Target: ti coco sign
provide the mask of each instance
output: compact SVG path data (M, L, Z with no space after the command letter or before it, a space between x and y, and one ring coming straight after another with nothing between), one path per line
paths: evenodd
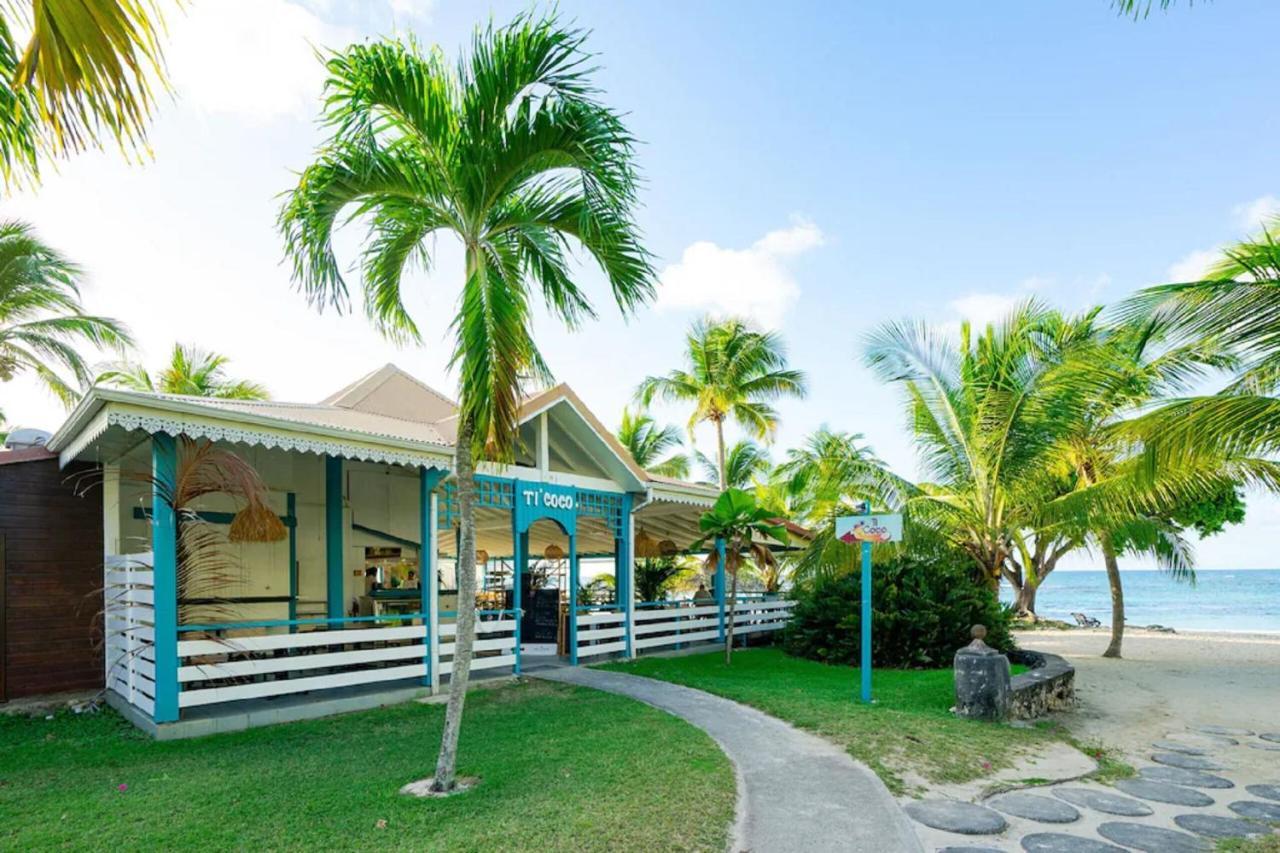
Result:
M876 544L902 541L903 522L901 514L867 514L863 515L838 517L836 521L836 535L839 540L851 544L869 543Z
M524 506L528 508L539 508L556 510L577 511L577 501L574 493L567 491L557 491L544 487L534 487L521 490Z

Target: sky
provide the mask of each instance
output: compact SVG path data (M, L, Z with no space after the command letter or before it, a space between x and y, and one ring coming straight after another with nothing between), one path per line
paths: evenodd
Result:
M1145 285L1194 277L1223 245L1245 236L1280 205L1280 153L1272 58L1280 5L1262 0L1186 4L1139 22L1117 17L1107 0L909 4L564 2L559 15L588 30L607 101L627 114L645 181L638 218L661 275L656 303L628 320L617 315L599 273L584 264L578 276L595 299L601 318L571 335L542 315L535 336L558 380L570 383L605 422L614 425L642 377L678 366L686 327L704 313L746 315L786 338L792 363L809 375L808 398L783 402L774 458L820 425L863 434L876 453L907 477L918 472L899 390L880 384L862 363L865 335L883 322L912 317L955 328L963 317L984 324L1030 296L1069 310L1116 301ZM114 152L92 152L62 164L37 191L0 200L0 217L21 219L86 269L84 300L88 311L119 317L134 330L143 362L158 366L176 340L227 354L234 374L265 383L278 400L314 401L389 360L450 393L448 326L460 288L461 250L441 239L432 272L412 274L409 305L424 332L425 346L400 349L379 338L361 314L319 314L293 289L275 222L282 198L324 135L316 123L324 72L316 53L379 36L410 35L455 55L479 22L507 20L527 4L399 0L195 0L170 18L167 56L175 95L163 101L151 131L152 160L132 166ZM1251 493L1246 523L1196 545L1202 569L1274 567L1280 500ZM66 412L33 380L20 378L0 386L0 406L11 423L55 429ZM339 257L353 260L362 234L354 227L339 235ZM656 406L658 418L684 426L687 411ZM1063 568L1097 568L1097 556L1081 553Z

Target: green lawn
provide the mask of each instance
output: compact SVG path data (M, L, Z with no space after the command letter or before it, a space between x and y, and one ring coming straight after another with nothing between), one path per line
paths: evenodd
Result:
M153 743L112 712L82 717L63 713L53 720L0 717L0 821L5 849L344 849L361 848L583 850L652 849L723 850L737 797L731 766L713 742L699 730L645 705L598 692L537 682L475 691L468 699L460 750L460 772L483 779L475 790L445 800L421 800L398 795L398 787L433 770L444 706L412 703L364 713L177 742Z
M844 746L855 758L873 768L896 794L910 790L912 774L934 782L958 782L977 778L1009 765L1017 755L1049 740L1066 738L1058 726L1044 725L1027 728L957 719L948 711L954 703L952 670L876 670L873 677L874 707L867 707L854 701L859 682L857 669L831 666L788 656L774 647L735 651L732 666L725 668L721 652L682 657L650 658L607 664L607 668L679 683L742 702Z

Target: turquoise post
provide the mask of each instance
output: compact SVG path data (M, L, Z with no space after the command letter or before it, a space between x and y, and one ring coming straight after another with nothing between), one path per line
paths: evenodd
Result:
M569 573L568 634L571 665L578 665L578 639L577 622L579 579L579 568L577 550L576 535L568 535L570 568Z
M631 551L631 528L632 496L628 493L622 497L620 536L616 541L615 585L618 604L624 612L624 653L627 658L633 657L634 594L632 589L634 566L630 557Z
M872 634L871 630L872 616L872 542L862 542L861 582L861 664L861 702L869 704L871 701L872 659L871 654Z
M512 601L515 623L515 656L514 675L521 674L522 657L521 648L522 642L522 587L529 547L529 537L527 532L519 533L515 531L515 518L513 512L513 546Z
M290 596L288 612L288 617L291 623L297 619L298 580L297 563L297 534L296 493L288 492L286 499L286 509L289 539L289 578ZM290 633L296 632L296 626L290 625Z
M177 456L175 438L162 433L152 436L152 522L151 529L153 560L154 630L154 666L155 688L153 720L157 723L175 722L179 717L177 666L177 635L176 514L172 501L176 480Z
M343 460L339 457L325 456L325 519L326 541L326 618L340 620L346 615L344 598L343 493Z
M419 486L420 509L419 514L420 545L418 559L418 572L420 591L420 611L423 615L424 639L424 686L432 686L432 670L433 626L436 621L432 612L433 603L432 586L436 581L432 558L435 548L435 531L432 524L431 503L434 489L441 477L441 472L434 468L420 467Z
M717 566L714 583L718 609L718 638L720 642L724 642L726 634L725 618L726 614L726 569L727 565L725 540L721 537L717 537L715 541L717 556Z

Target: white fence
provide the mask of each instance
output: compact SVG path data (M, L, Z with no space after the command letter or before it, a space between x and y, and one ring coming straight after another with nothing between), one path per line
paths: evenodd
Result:
M577 613L577 651L579 659L626 651L626 646L626 615L624 611L616 609L598 609Z
M154 652L155 624L152 561L150 553L132 555L113 555L106 558L104 576L104 674L106 686L148 716L154 714L155 682Z
M473 647L474 654L471 666L472 671L514 667L516 660L516 619L505 613L496 619L481 617L476 621L476 637ZM439 671L441 675L451 674L453 666L452 661L456 636L456 623L440 624L440 638L439 653L442 658L449 658L440 662Z
M720 610L716 604L673 603L655 608L639 607L633 612L632 647L637 655L645 650L715 640L720 637ZM620 652L626 649L626 634L625 614L621 611L596 609L577 614L578 659ZM778 630L785 626L795 602L776 600L739 600L734 617L734 637ZM729 618L727 605L724 619Z
M775 600L757 600L753 601L739 601L736 607L733 632L734 636L742 636L747 634L779 630L785 626L791 615L790 610L795 605L795 601Z

